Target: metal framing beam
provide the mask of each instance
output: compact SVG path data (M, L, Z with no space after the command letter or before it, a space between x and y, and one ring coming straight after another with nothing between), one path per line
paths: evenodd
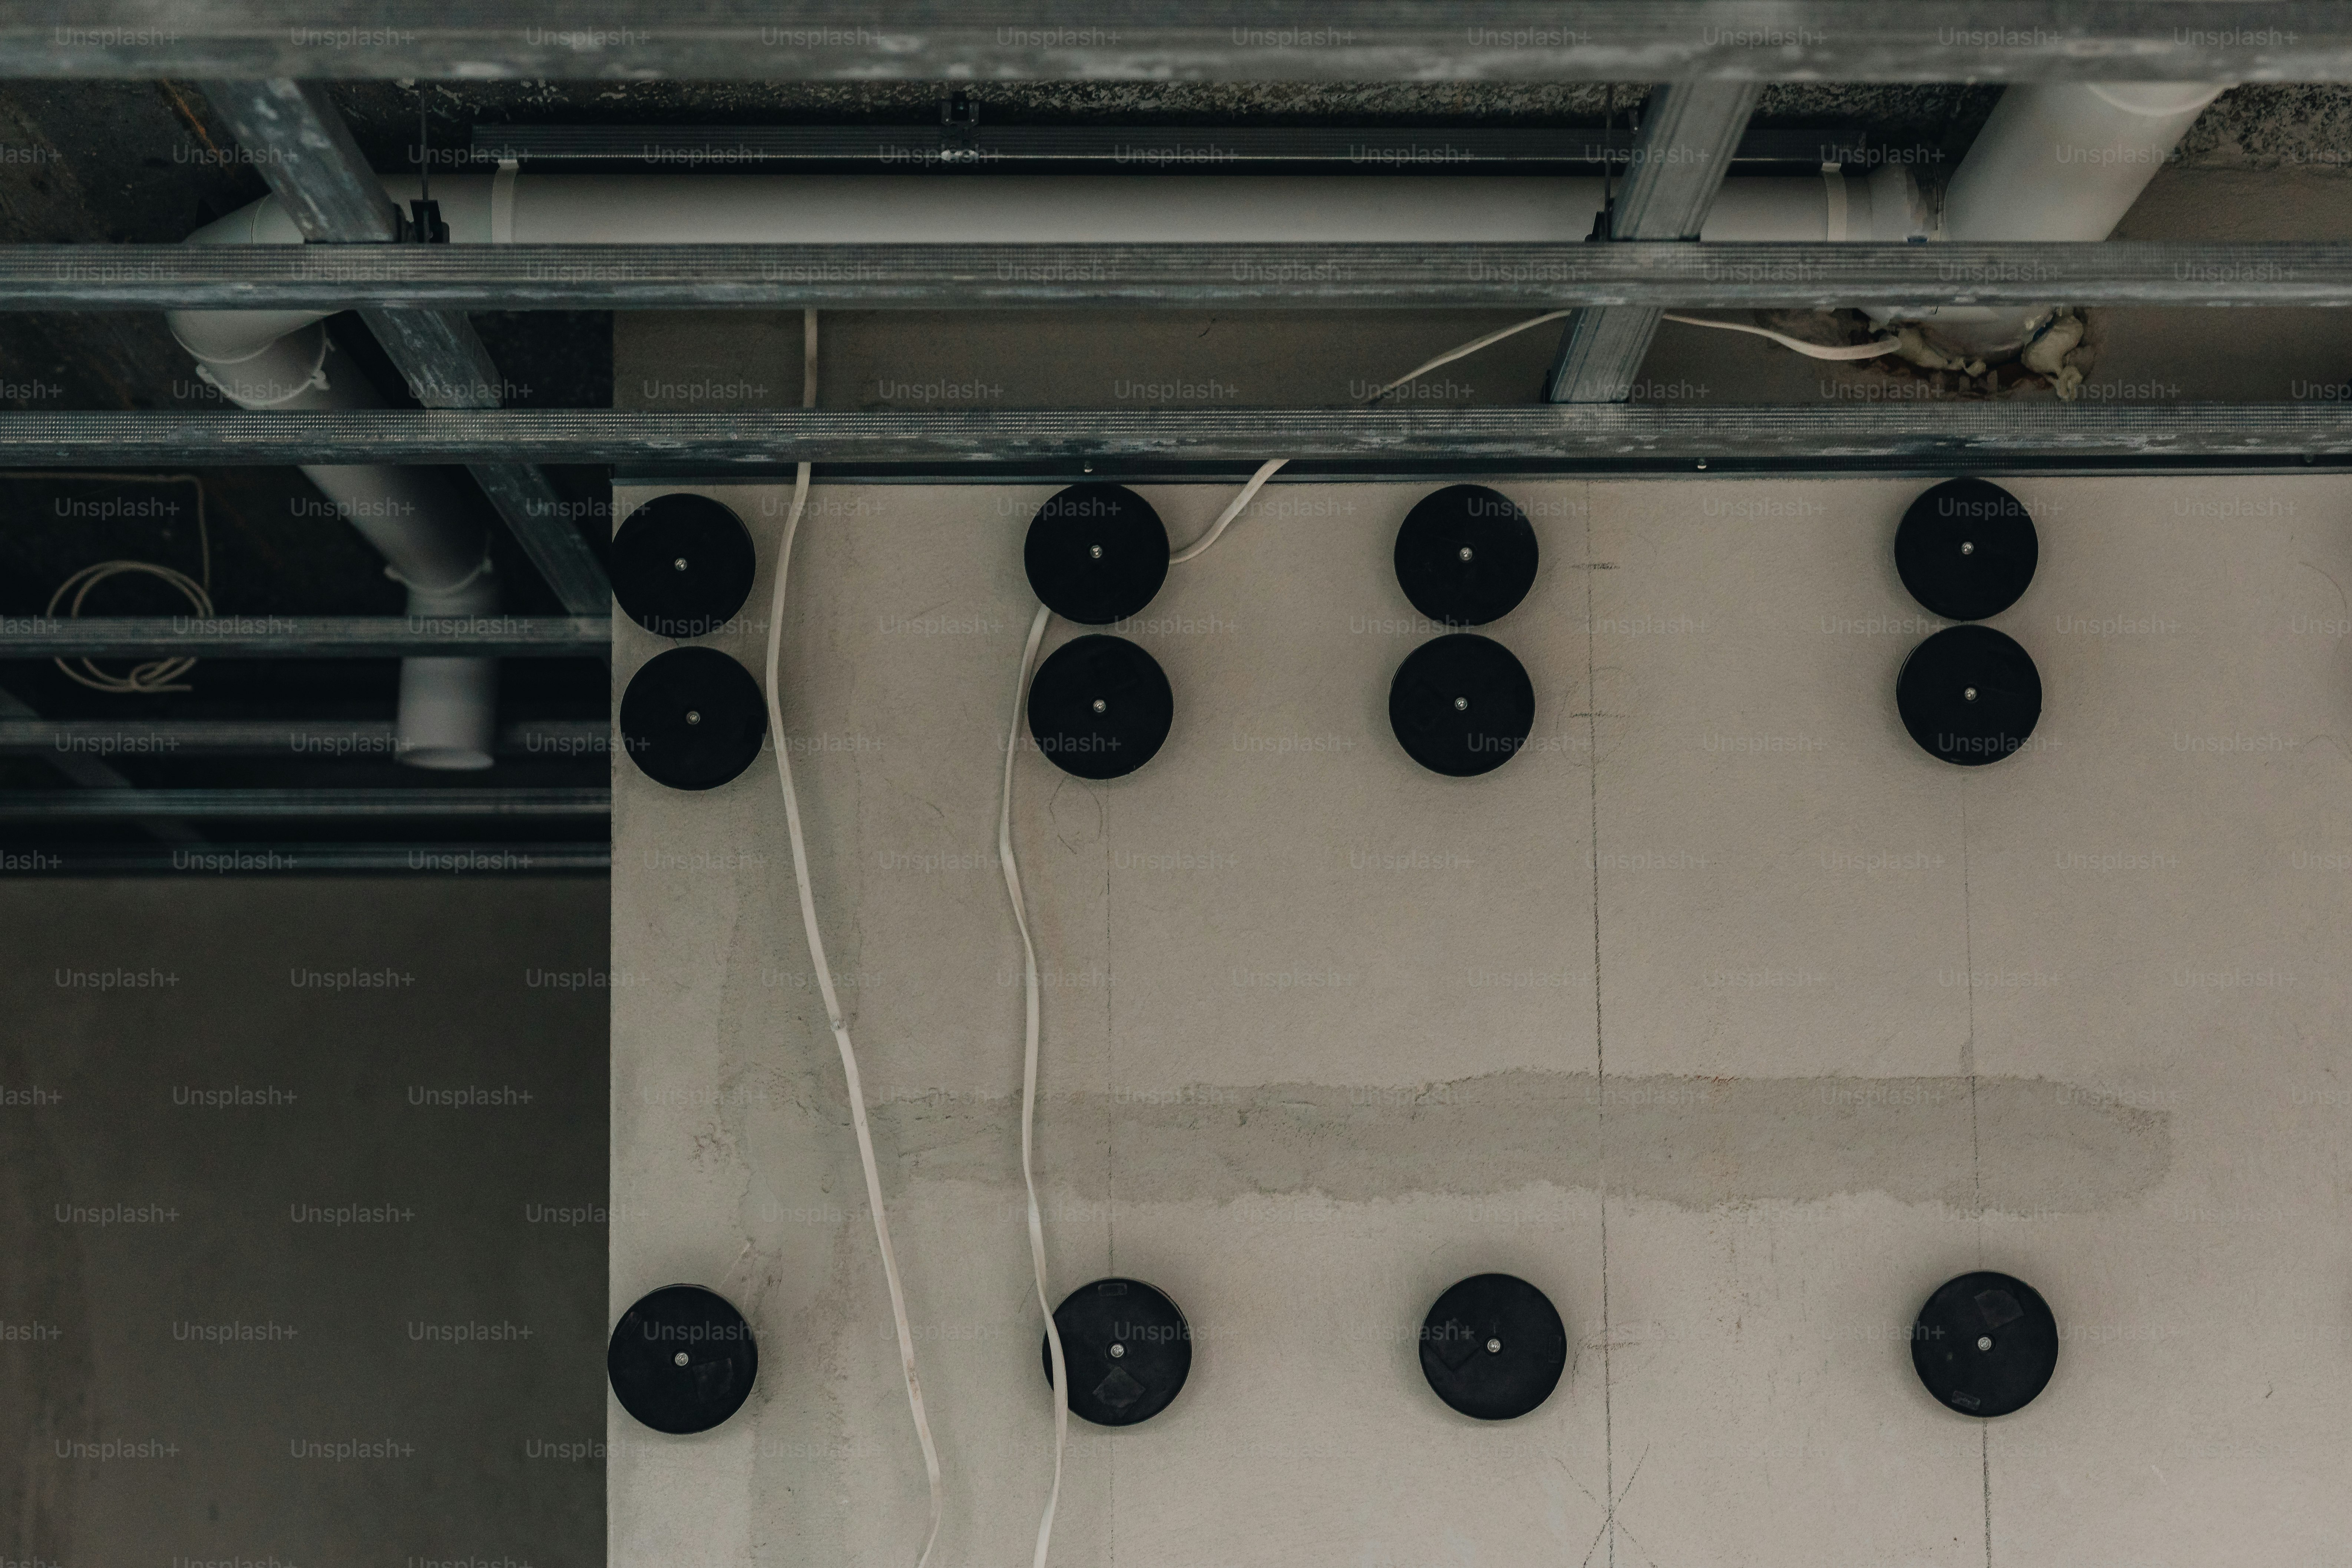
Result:
M2352 79L2352 14L2331 0L1597 0L1570 7L1542 0L824 0L753 6L732 0L608 0L591 13L557 20L535 0L372 0L321 11L314 0L7 0L0 8L0 77L209 77L999 80L1069 79L1316 81L1435 80L1694 80Z
M206 80L202 88L309 241L320 245L387 247L401 237L401 215L317 82L279 79ZM362 317L408 383L410 393L429 408L493 408L502 403L500 377L467 318L458 310L365 305ZM545 475L520 465L488 462L467 466L526 554L572 615L593 615L609 610L611 591L601 563L569 521Z
M1041 171L1232 173L1269 169L1307 172L1331 168L1448 174L1599 168L1625 163L1634 140L1629 130L1539 127L1055 125L978 123L785 125L477 125L472 132L472 166L484 172L510 158L530 172L572 169L782 173L927 168L1007 173ZM1825 162L1869 165L1888 154L1875 138L1851 127L1751 129L1735 151L1734 163L1811 172ZM1933 147L1904 147L1896 155L1931 155Z
M544 618L503 616L466 618L257 616L64 618L0 616L0 658L198 657L211 658L372 658L426 656L605 658L611 647L611 622L600 617Z
M1355 309L1559 308L1565 305L1827 309L1864 301L1903 307L2030 304L2323 307L2352 306L2352 243L2122 241L1898 244L1865 242L1029 245L939 245L0 246L0 310L381 308L379 313L473 310L1201 308Z
M245 819L293 817L309 818L589 817L610 814L610 790L578 788L452 788L419 786L373 789L171 788L102 788L0 791L0 822L50 821L143 817Z
M1753 82L1687 81L1663 84L1650 96L1623 185L1604 216L1610 241L1695 242L1762 89ZM1626 402L1660 322L1660 309L1654 305L1581 308L1569 321L1547 383L1547 400L1555 403Z
M539 410L240 414L166 411L0 414L0 464L90 466L144 464L458 463L496 459L757 468L801 461L995 463L1102 458L1260 461L1269 456L1347 461L1538 459L1653 468L1659 460L1738 458L1792 468L1818 459L1983 457L1991 458L2301 458L2352 454L2352 411L2335 404L2077 405L2005 402L1928 405L1570 405L1449 408L1137 408L1061 410L786 411L705 414ZM604 621L488 617L454 625L483 627L481 650L584 652ZM120 654L131 646L71 628L93 622L50 622L42 647L79 656L84 636ZM251 643L304 652L304 636ZM377 636L369 650L420 646ZM269 626L331 625L271 616ZM504 636L495 628L562 628ZM415 621L359 622L394 628Z
M53 769L74 784L87 788L128 787L131 782L109 763L98 749L66 747L37 752ZM48 724L32 708L5 688L0 688L0 732L17 728L37 728ZM167 844L201 843L203 836L177 819L150 817L140 821L140 827L154 838Z
M0 718L0 754L41 756L63 764L76 759L101 768L108 758L168 761L194 756L282 756L304 762L341 759L383 760L401 755L396 724L390 721L235 719L231 720L48 720L29 715ZM504 726L497 742L499 754L563 759L599 755L612 749L612 725L608 720L542 720L514 722ZM128 787L130 781L109 767L106 776L77 780L87 784Z
M457 842L454 843L206 843L181 847L63 843L0 847L0 876L163 876L366 874L520 875L608 872L611 864L609 842Z

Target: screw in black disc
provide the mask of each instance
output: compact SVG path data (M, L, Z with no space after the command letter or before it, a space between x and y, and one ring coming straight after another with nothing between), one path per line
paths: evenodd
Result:
M1951 626L1927 638L1910 653L1897 677L1896 700L1902 721L1914 740L1932 755L1958 765L1981 765L2002 759L2022 747L2033 731L2042 710L2042 690L2037 668L2025 650L2008 636L1985 626Z
M1976 621L1993 616L2015 604L2029 585L2038 563L2038 533L2024 506L2002 488L1980 479L1957 479L1935 485L1914 500L1898 526L1894 548L1897 571L1907 590L1925 607L1938 616L1956 621Z
M1528 1282L1505 1274L1483 1274L1464 1279L1447 1289L1429 1310L1421 1331L1419 1356L1427 1381L1441 1399L1460 1413L1482 1420L1508 1420L1531 1413L1550 1395L1565 1370L1569 1352L1563 1321L1546 1295Z
M2036 1290L2019 1279L2000 1272L1966 1273L1939 1286L1921 1309L1914 1326L1912 1349L1915 1369L1927 1389L1946 1406L1971 1416L1992 1417L2012 1413L2032 1401L2049 1383L2057 1363L2060 1337L2053 1312Z
M1423 616L1450 626L1475 626L1495 621L1520 604L1531 587L1538 571L1538 547L1531 524L1517 504L1498 491L1484 486L1461 484L1435 490L1414 504L1399 530L1394 547L1395 573L1407 597Z
M718 649L698 647L668 649L646 663L629 681L620 703L619 726L628 755L647 776L676 789L702 790L726 784L742 773L760 753L767 725L764 699L755 680L740 663Z
M1063 771L1093 781L1127 775L1149 762L1163 744L1173 723L1173 693L1159 664L1143 648L1123 638L1096 633L1074 638L1045 659L1032 681L1027 706L1030 728L1040 750Z
M721 1425L746 1403L757 1376L758 1353L751 1330L738 1310L722 1297L698 1285L671 1285L649 1293L629 1308L614 1329L607 1353L608 1379L621 1405L635 1419L655 1430L673 1434L699 1433Z
M1055 1309L1054 1319L1070 1375L1068 1404L1071 1413L1100 1426L1135 1426L1163 1411L1176 1397L1188 1377L1192 1356L1191 1330L1182 1313L1166 1294L1141 1281L1117 1278L1097 1280L1075 1290ZM1051 1345L1041 1333L1041 1355L1049 1384L1052 1378Z
M706 636L720 628L746 603L756 571L756 553L750 532L733 510L717 500L693 494L673 492L646 502L624 521L612 543L612 574L614 595L630 618L655 635L681 639Z
M1525 745L1534 724L1535 698L1530 679L1517 657L1500 644L1476 634L1458 633L1438 637L1409 653L1393 679L1389 701L1390 719L1400 743L1414 760L1435 773L1460 777L1477 776L1499 767Z
M1171 552L1166 529L1153 508L1134 491L1114 483L1090 482L1068 487L1047 500L1032 521L1024 546L1024 567L1033 590L1053 613L1082 625L1108 625L1140 612L1156 595L1166 577Z

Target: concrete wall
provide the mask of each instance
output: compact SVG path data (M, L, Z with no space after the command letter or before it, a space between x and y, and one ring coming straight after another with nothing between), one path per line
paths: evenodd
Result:
M607 938L603 880L188 879L0 882L0 1558L78 1568L213 1561L398 1568L420 1560L576 1565L601 1563L602 1297Z
M1129 780L1090 785L1020 758L1015 830L1047 978L1041 1152L1055 1294L1115 1269L1167 1289L1201 1333L1191 1384L1162 1417L1119 1434L1076 1427L1057 1563L1412 1565L1549 1561L1834 1565L2347 1561L2339 1413L2352 1388L2344 1005L2352 507L2338 480L2021 480L2042 531L2041 575L2001 625L2039 661L2048 705L2030 752L1978 772L1928 759L1896 721L1894 674L1934 623L1902 591L1888 542L1918 482L1505 483L1538 527L1544 566L1528 603L1489 629L1529 667L1539 700L1531 750L1481 781L1437 779L1401 755L1384 720L1389 675L1423 638L1389 563L1394 528L1423 486L1282 486L1127 628L1169 671L1178 720L1163 753ZM825 928L857 1038L950 1494L940 1563L1020 1562L1047 1488L1051 1423L1019 1216L1019 952L992 856L1001 746L1030 608L1018 544L1044 489L830 487L815 492L784 628L784 696ZM656 1439L610 1405L612 1563L911 1563L923 1534L922 1489L833 1046L808 977L772 758L724 788L677 795L619 766L613 891L615 963L650 983L614 991L612 1312L675 1279L718 1287L752 1319L764 1358L752 1403L713 1434ZM1519 1423L1482 1426L1440 1405L1414 1365L1412 1331L1443 1286L1487 1268L1535 1280L1565 1315L1576 1360L1551 1402ZM2067 1334L2054 1383L2026 1412L1983 1425L1940 1409L1910 1371L1906 1327L1935 1284L1980 1266L2035 1282ZM1147 487L1179 542L1208 523L1223 487ZM714 489L746 518L771 568L785 489ZM724 647L758 667L766 579ZM661 645L623 627L614 690Z

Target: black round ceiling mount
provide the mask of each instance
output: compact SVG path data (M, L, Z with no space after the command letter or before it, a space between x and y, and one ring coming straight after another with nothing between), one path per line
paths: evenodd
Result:
M631 678L620 702L619 727L627 753L645 774L669 787L690 790L710 789L733 780L759 755L768 725L764 700L756 681L739 661L718 649L698 647L668 649L648 661Z
M1568 1348L1563 1321L1546 1295L1528 1282L1505 1274L1484 1274L1464 1279L1447 1289L1429 1310L1421 1331L1419 1355L1424 1375L1438 1396L1459 1413L1482 1420L1508 1420L1531 1413L1551 1394L1567 1366Z
M1082 625L1108 625L1139 613L1151 601L1166 578L1171 551L1165 527L1151 506L1132 490L1113 483L1089 482L1068 487L1046 500L1032 521L1024 546L1024 568L1034 592L1053 613Z
M1436 638L1409 653L1393 678L1388 707L1392 728L1403 749L1426 769L1454 777L1477 776L1499 767L1526 744L1534 722L1535 699L1531 681L1517 657L1499 643L1475 634L1456 633Z
M695 494L673 493L648 501L627 517L612 542L613 590L625 614L646 630L661 637L681 639L703 637L719 629L740 610L749 596L758 564L751 534L735 511L715 500Z
M1936 485L1915 500L1899 524L1895 542L1895 566L1906 588L1924 607L1945 619L1971 622L1993 616L2015 604L2029 585L2038 563L2038 534L2024 506L2002 488L1980 479L1957 479Z
M1394 547L1394 565L1401 586L1416 609L1432 619L1449 626L1480 626L1500 618L1524 600L1535 579L1539 556L1536 535L1523 510L1509 498L1487 487L1462 483L1435 490L1414 504L1399 530Z
M1030 727L1039 750L1065 772L1091 780L1106 780L1129 774L1150 760L1165 742L1173 722L1172 689L1157 662L1139 646L1119 637L1094 633L1073 639L1046 658L1032 681L1027 704Z
M1942 1405L1966 1415L1992 1418L2021 1409L2042 1392L2054 1373L2061 1339L2052 1309L2030 1285L2005 1274L1982 1270L1957 1277L1938 1288L1921 1309L1913 1330L1914 1366L1924 1385Z
M2037 668L2025 650L2011 637L1990 627L1972 625L1949 627L1928 637L1912 651L1898 674L1895 698L1902 721L1914 740L1932 755L1958 765L1983 765L2010 755L2028 742L2042 711L2042 689Z
M1192 1359L1192 1335L1184 1315L1166 1294L1141 1281L1116 1278L1096 1280L1073 1291L1055 1311L1054 1320L1070 1376L1068 1403L1072 1414L1106 1427L1133 1426L1160 1413L1173 1401L1188 1378ZM1052 1344L1041 1334L1041 1355L1049 1384L1052 1379Z
M757 1376L758 1353L751 1330L738 1310L721 1296L698 1285L672 1285L655 1290L632 1305L616 1324L607 1349L607 1377L620 1404L635 1420L657 1431L682 1435L707 1431L727 1421L748 1399Z

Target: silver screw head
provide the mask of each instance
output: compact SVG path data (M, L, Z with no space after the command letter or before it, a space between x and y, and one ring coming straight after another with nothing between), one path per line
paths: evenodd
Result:
M1972 542L1963 542L1960 547L1960 552L1964 555L1971 555L1974 552L1974 546Z
M1124 1344L1115 1342L1109 1347L1108 1353L1114 1359L1122 1359L1126 1353Z
M674 1364L683 1368L689 1363L689 1352L680 1349L674 1356Z
M1499 1353L1502 1348L1502 1342L1497 1338L1490 1338L1486 1343L1486 1349L1488 1353Z
M673 564L674 570L682 573L688 570L688 562L684 556L674 558Z
M1102 713L1107 711L1108 705L1107 700L1099 698L1095 700L1092 704L1093 712Z
M1458 697L1454 700L1454 706L1457 711L1466 711L1470 705L1469 700L1466 697Z
M1964 689L1963 696L1966 700L1972 701L1977 700L1979 693L1977 688L1970 686Z
M1458 560L1466 563L1473 559L1473 550L1465 545L1458 550Z
M1989 1352L1993 1346L1993 1340L1989 1336L1980 1336L1977 1342L1977 1348L1981 1352Z
M701 721L701 716L698 710L689 710L685 716L687 724L697 725Z
M1103 555L1103 548L1098 544L1089 546L1089 556L1093 559L1101 559Z

